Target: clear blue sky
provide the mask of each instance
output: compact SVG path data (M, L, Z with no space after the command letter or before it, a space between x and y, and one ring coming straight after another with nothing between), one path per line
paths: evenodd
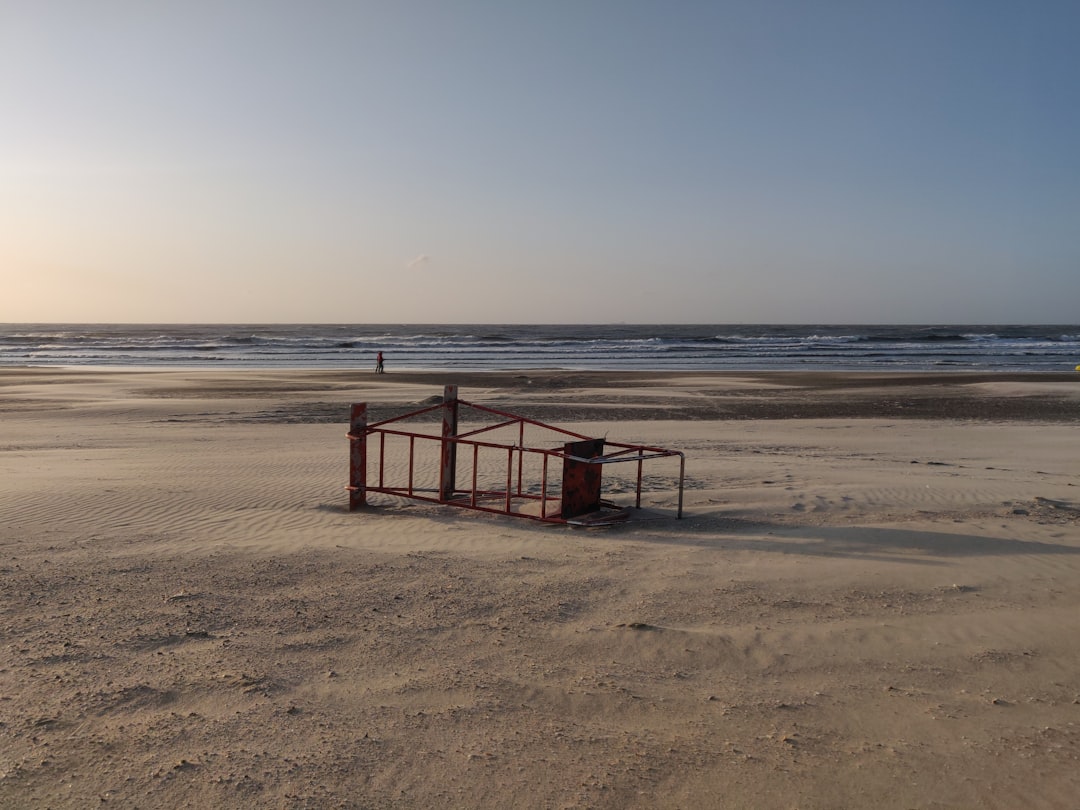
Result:
M640 2L625 0L306 2L0 0L0 321L361 322L1079 322L1080 301L1080 3L923 0Z

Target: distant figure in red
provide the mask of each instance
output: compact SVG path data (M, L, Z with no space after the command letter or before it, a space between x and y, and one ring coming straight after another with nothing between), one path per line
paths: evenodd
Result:
M380 374L384 373L384 361L383 352L379 351L377 354L375 372Z

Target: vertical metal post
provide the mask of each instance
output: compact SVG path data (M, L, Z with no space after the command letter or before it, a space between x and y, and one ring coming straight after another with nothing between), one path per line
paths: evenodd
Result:
M643 463L643 455L641 451L638 452L637 471L636 494L635 508L641 509L641 493L642 485Z
M512 493L513 471L513 448L509 447L507 450L506 491L505 504L505 510L508 514L512 512Z
M685 467L685 455L681 452L678 453L680 461L679 484L678 507L677 514L677 518L680 519L683 517L683 501L684 489Z
M386 433L380 430L379 433L379 482L378 486L382 489L385 485L384 481L385 459L385 451Z
M520 497L523 493L522 483L523 475L524 439L524 420L519 423L518 461L517 478L517 487L516 494Z
M542 458L541 504L541 518L547 518L547 495L548 473L548 452L544 452Z
M477 504L477 492L478 470L479 444L473 443L472 475L471 488L471 498L470 503L474 508Z
M454 385L445 385L444 390L441 458L440 473L440 500L444 502L449 501L453 496L456 489L456 456L457 442L447 440L456 436L458 431L458 387Z
M354 403L351 408L350 421L350 483L349 510L354 511L366 504L367 450L367 426L366 403Z
M408 494L411 498L413 494L414 468L414 452L416 435L409 435L409 451L408 474Z

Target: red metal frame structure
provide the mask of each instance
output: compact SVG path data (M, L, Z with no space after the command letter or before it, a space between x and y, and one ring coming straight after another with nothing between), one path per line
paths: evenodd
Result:
M629 511L601 497L601 470L605 464L636 463L635 508L641 509L643 461L677 456L679 463L677 518L682 518L685 460L683 452L593 438L533 420L458 399L456 385L447 385L441 403L368 425L366 403L352 404L349 434L350 450L349 511L365 506L369 492L548 522L581 525L601 525L627 519ZM438 483L434 488L416 485L417 451L427 446L439 452ZM499 475L501 487L479 488L480 451L505 456L505 476ZM387 482L387 440L408 443L407 473L403 482ZM408 430L399 423L442 410L442 429L439 435ZM502 420L459 434L458 417L462 406ZM557 449L524 445L526 425L549 432L563 442ZM457 486L458 454L471 454L471 486L464 488ZM518 429L515 443L503 443L476 438L495 430ZM562 480L560 488L549 489L549 471L553 462L562 464ZM539 465L540 486L525 487L526 459L534 472ZM374 462L374 481L368 481L369 462Z

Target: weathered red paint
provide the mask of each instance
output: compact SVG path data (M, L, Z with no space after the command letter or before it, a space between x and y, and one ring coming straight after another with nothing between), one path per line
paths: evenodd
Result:
M677 517L682 518L685 455L677 451L592 438L568 430L458 399L456 386L447 386L441 403L368 425L366 418L366 403L353 404L350 421L350 511L364 505L369 491L424 501L555 523L582 522L602 525L606 519L625 518L625 510L602 497L602 467L610 463L634 462L638 468L634 507L641 507L642 467L644 460L677 456L680 461ZM503 489L482 490L477 487L480 448L505 451L506 465ZM404 486L386 482L385 436L408 438L407 479ZM437 488L428 490L414 487L417 450L439 453L439 479ZM444 415L440 435L398 428L397 424L441 409ZM458 414L462 407L506 420L458 433ZM465 491L456 488L457 449L460 445L472 449L471 487ZM367 486L367 436L379 434L378 486ZM525 426L548 431L562 442L558 449L524 445ZM518 426L517 444L479 440L479 435L510 426ZM562 459L563 473L561 491L552 497L548 483L549 459ZM542 474L535 486L526 487L523 478L525 456L539 457Z
M586 461L603 456L605 439L588 439L564 444L564 451L567 456L563 461L562 498L561 516L568 519L597 511L601 508L601 466Z

